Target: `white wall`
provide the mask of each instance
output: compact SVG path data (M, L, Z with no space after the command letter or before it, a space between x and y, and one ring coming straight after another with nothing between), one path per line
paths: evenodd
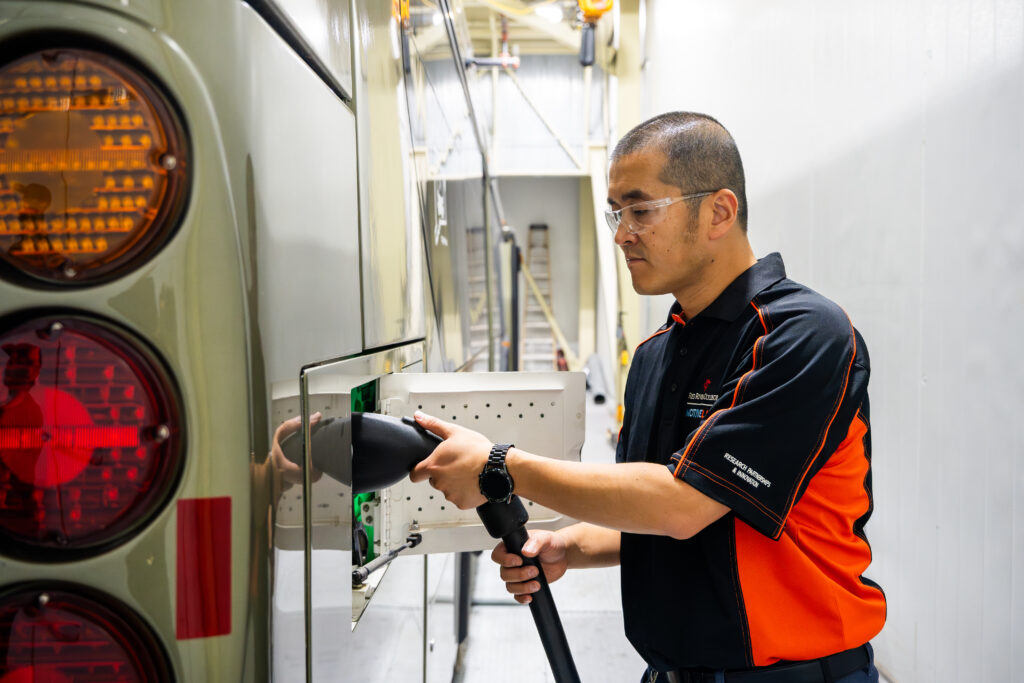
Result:
M584 74L576 55L524 55L515 76L530 102L523 95L509 76L500 71L497 81L497 119L493 119L494 103L493 83L489 68L470 73L470 82L477 114L483 127L494 134L490 169L493 175L530 174L583 173L557 142L531 105L536 107L581 163L586 164L586 133L584 105L589 104L592 131L600 131L603 77L599 67L595 67L591 83L590 99L586 101Z
M599 67L594 67L587 100L583 69L574 55L529 55L521 57L521 66L514 73L529 102L510 77L502 71L498 73L496 102L491 69L468 69L467 77L477 119L488 148L490 173L494 176L526 175L586 175L586 133L601 140L604 75ZM478 175L480 171L479 156L468 117L460 82L451 63L443 60L424 62L425 77L421 103L413 107L416 113L423 112L425 123L417 119L417 143L429 146L427 159L433 175L454 178ZM561 146L535 110L535 106L584 168L580 168Z
M1014 0L868 0L858 3L742 0L649 0L647 114L682 108L717 116L735 135L747 168L751 239L759 255L781 249L790 274L843 304L866 338L874 365L871 386L876 508L867 530L876 558L867 575L879 581L889 597L889 623L875 643L879 663L895 681L1024 681L1024 583L1024 366L1018 346L1024 327L1024 7Z

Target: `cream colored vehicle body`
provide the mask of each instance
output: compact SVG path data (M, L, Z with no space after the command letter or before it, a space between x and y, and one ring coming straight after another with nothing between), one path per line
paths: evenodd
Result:
M433 138L424 119L470 120L464 99L443 99L423 86L425 69L457 69L452 53L428 67L404 44L398 3L348 0L96 0L77 2L0 0L0 52L28 36L38 48L86 44L150 75L181 116L188 144L189 195L173 235L146 263L100 285L54 289L0 278L0 317L57 309L111 321L142 340L162 359L180 391L185 436L182 475L168 502L126 541L100 554L54 562L0 553L0 590L26 582L60 582L99 590L138 616L157 638L173 681L450 681L456 654L455 603L453 551L490 545L471 516L448 508L425 487L389 489L362 513L378 519L377 554L397 545L410 530L424 529L423 555L402 556L358 590L351 590L352 490L309 471L291 486L269 456L276 428L301 414L308 442L308 416L343 417L351 413L354 389L373 385L377 401L363 408L404 415L423 404L451 418L472 419L510 440L527 420L548 426L532 430L565 457L577 457L582 439L582 378L574 374L527 384L511 379L505 419L482 396L496 384L444 385L435 395L421 382L403 383L402 375L459 368L487 349L472 346L466 317L497 300L486 295L473 301L456 280L467 269L464 237L446 234L444 184L424 182L423 166L432 158L462 155L464 169L481 153L472 135ZM183 503L226 500L228 552L181 519ZM198 588L181 583L182 550L207 558L227 558L228 570ZM537 508L532 516L557 525L557 516Z

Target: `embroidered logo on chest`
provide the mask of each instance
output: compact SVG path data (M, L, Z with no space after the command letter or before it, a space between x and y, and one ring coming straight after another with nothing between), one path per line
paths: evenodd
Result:
M711 379L707 378L699 385L701 390L688 392L687 399L685 406L685 417L702 419L706 418L709 413L712 406L719 398L719 394L715 393L707 393L711 386Z

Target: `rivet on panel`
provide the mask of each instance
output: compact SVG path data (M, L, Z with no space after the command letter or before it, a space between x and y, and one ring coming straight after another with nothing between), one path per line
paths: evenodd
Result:
M165 424L161 424L154 429L153 434L153 438L157 443L161 443L167 440L170 435L170 431L169 427Z

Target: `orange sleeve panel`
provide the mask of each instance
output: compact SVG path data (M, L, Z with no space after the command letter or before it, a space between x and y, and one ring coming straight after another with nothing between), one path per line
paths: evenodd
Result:
M871 560L871 550L865 539L856 533L853 524L867 512L871 503L865 480L870 469L864 442L869 429L859 415L852 423L844 440L809 484L803 496L791 510L781 537L775 542L736 517L734 524L737 568L748 624L754 666L766 666L781 660L807 660L838 652L866 643L881 630L886 618L885 596L879 588L860 579Z
M817 316L800 307L776 305L774 312L752 303L759 320L759 334L751 345L750 364L735 367L726 379L707 419L688 436L686 445L670 457L668 466L675 476L729 507L746 522L771 538L780 538L791 508L803 493L810 480L842 440L866 393L869 370L860 360L862 352L850 319L837 307L827 307Z

